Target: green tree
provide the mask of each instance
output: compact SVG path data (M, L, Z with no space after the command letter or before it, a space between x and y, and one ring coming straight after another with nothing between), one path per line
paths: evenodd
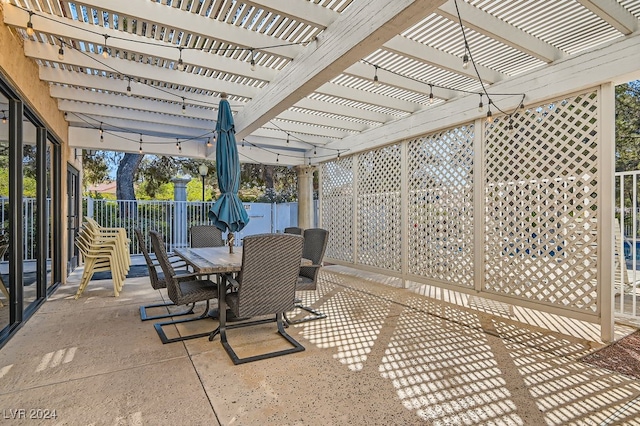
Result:
M632 82L620 85L616 87L616 109L615 113L616 141L616 171L631 171L640 169L640 79Z

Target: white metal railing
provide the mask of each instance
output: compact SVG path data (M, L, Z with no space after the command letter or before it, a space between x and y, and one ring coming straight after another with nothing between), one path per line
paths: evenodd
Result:
M615 250L616 266L614 290L615 294L615 314L618 318L636 321L640 320L640 307L637 300L640 295L640 240L639 236L640 230L640 206L638 198L638 186L640 179L640 171L616 173L616 202L615 215L616 219L615 242Z
M37 251L36 240L36 198L23 198L23 216L24 220L23 225L23 234L24 242L22 250L22 258L25 260L35 260ZM8 223L10 219L8 215L10 199L5 197L0 197L0 223L4 224ZM47 199L45 216L51 219L50 208L51 198ZM46 258L51 259L51 244L47 244L46 251ZM5 230L3 228L0 232L4 234ZM8 257L8 252L4 256ZM5 260L0 258L0 261Z
M130 249L131 254L140 254L135 236L134 229L139 228L146 236L149 230L156 230L164 235L167 243L170 248L184 247L189 245L188 229L194 225L209 224L207 214L213 203L209 202L164 201L146 200L110 200L83 198L83 216L91 217L103 226L108 227L121 227L126 229L128 235L132 242ZM282 232L286 226L297 226L297 203L282 203L278 204L262 203L243 203L250 219L248 225L241 231L236 234L235 244L240 245L244 236L262 233L269 233ZM150 250L150 244L147 240L147 245Z

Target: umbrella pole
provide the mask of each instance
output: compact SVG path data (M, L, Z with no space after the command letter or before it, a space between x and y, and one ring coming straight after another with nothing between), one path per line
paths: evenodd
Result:
M228 238L227 240L229 248L229 253L233 253L234 242L235 240L234 233L230 232L228 234Z

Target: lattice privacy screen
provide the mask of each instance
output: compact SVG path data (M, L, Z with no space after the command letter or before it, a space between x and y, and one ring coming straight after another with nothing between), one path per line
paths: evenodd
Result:
M408 142L407 160L408 164L408 225L407 236L409 243L407 273L444 281L473 288L473 124L452 129Z
M512 122L505 117L485 126L484 192L485 196L485 291L524 298L581 310L597 312L597 227L598 205L597 182L598 164L598 97L596 91L589 93L544 104L515 114Z
M499 117L482 128L482 156L474 152L474 125L469 124L322 164L322 225L331 231L327 257L402 273L407 278L418 277L462 288L475 288L488 297L492 294L547 304L592 314L598 312L597 278L598 266L598 183L599 163L598 91L564 98L519 111L511 117ZM474 243L483 240L483 276L474 276ZM475 209L482 208L484 228L474 230L474 185L484 198L475 202ZM474 158L483 158L483 164L474 164ZM406 238L406 254L403 250L402 238ZM408 260L403 270L403 255ZM406 161L401 160L406 148ZM403 205L407 216L402 218Z
M402 226L401 215L401 146L396 144L364 153L358 156L357 215L358 230L357 235L357 263L386 269L401 272L401 230Z
M353 158L345 157L322 165L322 222L324 228L330 230L325 256L331 258L348 262L353 262L353 220L354 216L353 201L354 189Z

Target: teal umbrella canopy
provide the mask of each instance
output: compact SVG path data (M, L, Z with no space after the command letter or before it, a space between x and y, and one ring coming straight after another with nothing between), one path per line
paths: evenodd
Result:
M250 220L238 195L240 180L240 164L235 135L235 129L231 109L224 93L219 105L216 129L217 136L216 155L217 178L221 194L209 211L209 218L221 232L236 232L242 230Z

